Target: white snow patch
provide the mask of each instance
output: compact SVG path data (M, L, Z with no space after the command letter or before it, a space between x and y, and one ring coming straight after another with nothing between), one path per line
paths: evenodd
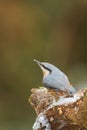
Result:
M33 130L37 130L41 128L44 128L44 130L51 130L51 127L47 118L43 113L40 113L36 119L36 120L33 126Z

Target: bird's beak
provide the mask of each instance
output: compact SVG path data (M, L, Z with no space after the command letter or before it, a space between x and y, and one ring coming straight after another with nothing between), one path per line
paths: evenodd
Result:
M41 69L43 73L43 76L46 77L49 73L50 72L41 65L43 65L42 62L38 61L39 60L34 59L34 63L35 61L39 66Z
M35 59L34 58L34 62L36 62L41 68L41 62Z

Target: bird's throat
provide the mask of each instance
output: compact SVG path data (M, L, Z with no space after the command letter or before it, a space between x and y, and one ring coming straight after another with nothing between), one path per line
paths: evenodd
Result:
M44 78L48 76L49 75L49 71L43 71L43 76Z

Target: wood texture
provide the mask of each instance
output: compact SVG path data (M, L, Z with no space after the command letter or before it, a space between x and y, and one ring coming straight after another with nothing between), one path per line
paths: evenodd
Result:
M64 92L60 92L50 89L52 90L49 90L43 87L43 88L34 89L34 87L31 91L32 93L29 99L30 104L32 105L36 112L37 116L36 120L33 126L33 130L87 130L87 89L83 89L76 91L78 92L71 96L67 95L69 94Z

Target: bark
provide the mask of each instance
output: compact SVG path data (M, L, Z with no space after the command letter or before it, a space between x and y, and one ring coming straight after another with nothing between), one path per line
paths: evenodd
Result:
M30 104L32 105L35 110L37 117L35 122L33 126L33 130L87 130L87 89L83 89L79 90L74 94L72 96L68 95L68 93L63 92L59 92L53 89L49 90L43 87L43 88L34 89L34 87L31 91L32 93L29 99Z

